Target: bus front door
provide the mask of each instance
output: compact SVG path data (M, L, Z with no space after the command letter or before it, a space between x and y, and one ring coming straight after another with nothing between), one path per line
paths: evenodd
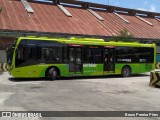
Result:
M69 74L71 75L75 75L82 74L82 67L83 69L82 64L82 48L78 47L70 47L69 50Z
M104 72L113 73L115 72L115 55L114 52L115 54L115 49L113 48L105 48L104 51Z

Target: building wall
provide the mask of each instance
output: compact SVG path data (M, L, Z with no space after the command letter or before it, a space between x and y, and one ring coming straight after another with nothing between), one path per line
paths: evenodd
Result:
M6 49L8 44L10 44L14 42L15 38L7 37L0 37L0 63L6 63L7 62L6 53Z
M6 55L6 51L4 50L0 50L0 63L6 63L7 60Z

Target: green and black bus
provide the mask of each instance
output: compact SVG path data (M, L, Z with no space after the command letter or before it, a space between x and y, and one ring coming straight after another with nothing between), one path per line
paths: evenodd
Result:
M135 42L117 42L113 41L107 42L102 39L84 38L73 38L73 37L69 39L65 38L54 38L38 37L40 38L34 37L21 37L8 49L7 54L7 59L9 66L9 72L12 76L22 78L48 77L48 78L53 80L58 77L81 76L92 76L109 75L120 74L124 77L128 77L132 74L143 73L148 72L155 69L156 53L156 48L155 44L143 44Z

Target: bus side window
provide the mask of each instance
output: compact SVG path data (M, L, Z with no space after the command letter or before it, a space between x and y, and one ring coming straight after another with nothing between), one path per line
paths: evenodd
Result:
M63 47L63 53L62 51L63 55L63 60L64 62L68 62L68 48L67 47Z
M86 47L85 49L84 47L83 58L84 62L87 63L102 63L102 59L103 61L102 56L102 48L100 47L96 47L96 46L92 48Z
M43 48L41 50L42 55L41 58L43 60L45 60L46 56L46 52L44 51L47 49Z
M53 53L52 48L42 48L42 60L47 61L53 61Z
M42 48L42 61L46 62L45 61L47 62L56 63L62 62L62 48L60 47L45 47L47 48Z
M62 47L57 47L55 48L54 49L54 53L56 61L56 62L60 63L58 62L62 62Z

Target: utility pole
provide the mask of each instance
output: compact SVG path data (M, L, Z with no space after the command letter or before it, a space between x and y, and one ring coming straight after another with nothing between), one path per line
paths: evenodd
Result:
M108 1L108 6L109 4L109 0Z

